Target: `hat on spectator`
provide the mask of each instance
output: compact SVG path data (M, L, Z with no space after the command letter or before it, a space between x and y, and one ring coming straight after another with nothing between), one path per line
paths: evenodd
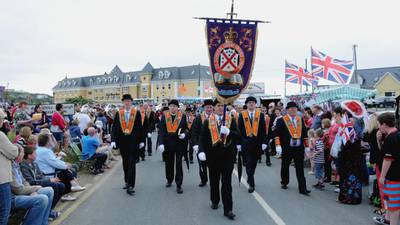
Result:
M204 100L202 107L204 107L208 105L213 105L213 100L211 99L208 99Z
M286 106L286 109L293 108L298 108L297 104L295 102L291 101L292 102L288 102Z

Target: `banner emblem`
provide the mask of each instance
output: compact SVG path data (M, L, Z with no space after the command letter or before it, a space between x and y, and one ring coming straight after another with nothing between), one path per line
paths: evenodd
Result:
M255 56L255 50L257 35L257 22L253 22L241 20L232 20L210 19L207 22L207 38L213 82L217 90L217 98L225 104L231 103L244 91L250 82Z

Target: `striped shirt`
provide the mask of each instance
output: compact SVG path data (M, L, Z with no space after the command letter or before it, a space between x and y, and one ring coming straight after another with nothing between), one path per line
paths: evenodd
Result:
M325 163L324 152L324 147L325 147L322 139L318 139L316 140L315 149L315 154L313 160L316 163Z

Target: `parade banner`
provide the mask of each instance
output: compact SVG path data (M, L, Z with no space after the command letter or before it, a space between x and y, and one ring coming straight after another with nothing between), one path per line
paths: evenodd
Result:
M255 59L257 36L257 21L252 21L229 19L214 19L208 18L206 26L207 44L209 52L210 68L218 100L226 104L233 102L246 88L249 84L252 75L252 71Z

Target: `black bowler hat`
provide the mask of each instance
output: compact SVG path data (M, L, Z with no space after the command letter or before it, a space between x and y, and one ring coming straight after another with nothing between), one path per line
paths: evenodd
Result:
M174 99L172 100L167 104L170 105L172 104L177 106L178 107L179 107L179 103L178 100Z
M292 102L288 102L286 106L286 109L292 108L295 107L293 108L298 108L297 104L295 102L291 101Z
M246 104L251 101L255 102L257 105L257 99L255 97L251 96L250 96L246 98L245 103Z
M208 105L213 105L213 100L211 99L208 99L204 100L202 107L204 107Z
M129 100L133 101L133 99L130 94L124 94L121 101L128 100Z

